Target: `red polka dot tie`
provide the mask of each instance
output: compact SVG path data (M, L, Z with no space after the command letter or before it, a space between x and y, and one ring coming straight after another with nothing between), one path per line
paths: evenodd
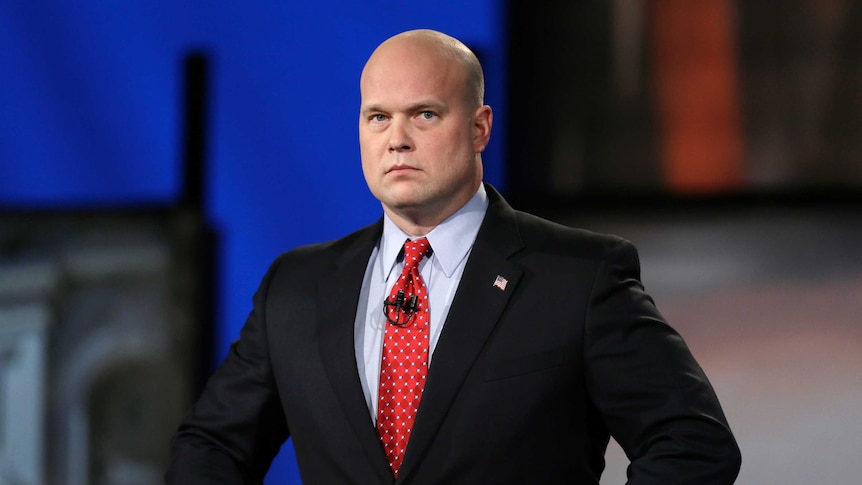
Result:
M382 355L378 403L377 428L393 474L397 478L421 399L427 373L429 330L429 314L428 293L418 267L422 259L432 251L427 239L423 238L415 241L406 241L404 247L404 269L392 289L384 309L387 321Z

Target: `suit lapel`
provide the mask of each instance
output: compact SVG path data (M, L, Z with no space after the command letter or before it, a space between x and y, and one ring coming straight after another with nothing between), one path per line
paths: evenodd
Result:
M482 349L519 282L524 271L508 259L522 248L514 212L494 189L486 185L489 198L489 207L468 260L432 359L422 400L399 477L398 483L405 481L440 427L462 383ZM505 278L504 290L494 285L498 276Z
M350 425L360 442L381 483L391 482L392 476L377 433L369 413L359 379L359 373L355 358L354 339L354 327L358 297L371 252L382 232L382 221L377 224L365 229L344 249L334 248L334 265L318 279L318 305L320 317L318 321L320 353L326 373Z

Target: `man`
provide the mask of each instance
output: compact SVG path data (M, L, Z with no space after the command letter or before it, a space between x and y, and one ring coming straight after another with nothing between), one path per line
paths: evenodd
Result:
M640 284L637 254L630 244L620 239L564 227L511 209L493 188L483 184L481 155L491 135L492 111L483 104L483 75L476 57L459 41L432 30L402 32L378 46L362 72L359 128L363 174L371 191L381 202L384 214L379 222L333 242L296 249L279 257L264 277L241 335L174 437L169 484L260 483L282 442L292 436L304 484L445 484L598 483L610 434L615 437L631 460L629 479L631 484L732 484L739 469L739 452L710 384L678 335L663 320Z

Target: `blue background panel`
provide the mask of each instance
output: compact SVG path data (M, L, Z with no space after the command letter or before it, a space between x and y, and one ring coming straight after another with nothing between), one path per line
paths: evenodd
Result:
M422 2L325 0L314 2L247 1L168 1L132 2L63 1L3 2L0 12L0 208L120 208L177 203L182 191L183 58L191 52L202 52L210 59L210 80L205 213L219 235L215 357L221 361L250 309L250 299L267 267L278 254L299 245L333 239L376 220L382 211L365 186L359 159L358 136L359 77L363 64L376 45L397 32L417 28L436 28L462 39L481 56L487 77L486 102L495 109L494 134L484 157L486 180L503 187L503 166L505 63L504 2L488 0ZM278 458L266 483L299 483L291 451Z

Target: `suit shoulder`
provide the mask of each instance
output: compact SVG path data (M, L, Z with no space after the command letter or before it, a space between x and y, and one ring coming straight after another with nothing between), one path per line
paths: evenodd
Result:
M616 235L595 232L585 229L568 226L525 212L515 211L522 240L526 247L550 252L561 253L583 258L594 259L603 259L609 251L621 249L635 251L634 246L628 241Z
M292 267L304 267L309 266L318 267L325 262L338 258L346 252L359 248L371 247L379 238L383 226L378 222L359 229L343 237L328 241L300 246L283 253L276 259L274 265L282 265L286 264Z

